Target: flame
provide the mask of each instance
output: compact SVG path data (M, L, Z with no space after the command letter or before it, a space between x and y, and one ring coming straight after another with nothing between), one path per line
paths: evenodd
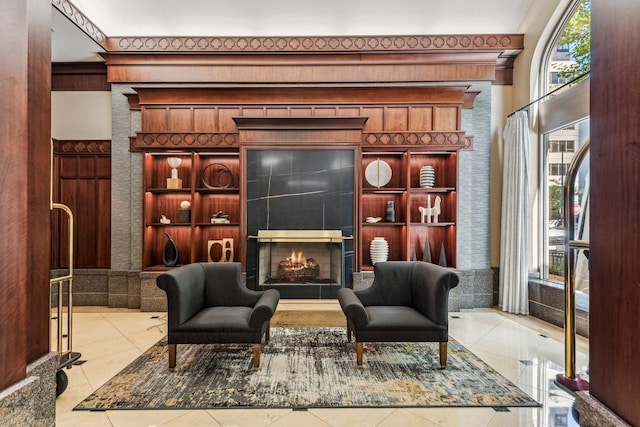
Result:
M286 258L288 265L294 269L298 269L307 268L309 265L302 251L297 252L294 250L289 258Z

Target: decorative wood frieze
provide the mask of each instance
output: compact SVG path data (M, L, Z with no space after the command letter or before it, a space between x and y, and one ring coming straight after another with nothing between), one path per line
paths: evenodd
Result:
M465 145L461 150L469 151L473 151L474 147L474 137L470 135L465 135Z
M107 41L107 36L87 17L81 12L68 0L52 0L51 3L54 7L67 17L73 22L84 32L101 46L106 49Z
M145 149L160 148L164 149L179 148L210 148L233 147L238 145L238 133L166 133L162 132L158 133L147 133L139 132L132 144L132 148L136 149Z
M466 143L465 135L465 131L441 132L433 131L435 132L381 132L363 133L362 138L362 142L363 146L399 146L403 145L420 146L435 146L458 147L465 147Z
M55 154L76 154L99 155L111 155L111 140L61 140L53 139L53 149Z
M522 50L524 46L524 34L475 34L473 35L422 35L388 36L326 36L314 37L304 36L282 37L109 37L105 46L109 52L180 52L233 53L243 52L250 53L272 53L295 52L301 53L320 52L338 53L343 52L398 52L471 51L476 50L487 51Z

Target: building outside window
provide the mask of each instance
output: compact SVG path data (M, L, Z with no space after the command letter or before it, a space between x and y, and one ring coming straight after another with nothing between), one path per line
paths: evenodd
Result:
M547 102L548 111L543 114L556 117L567 117L567 121L554 123L551 129L542 129L542 147L541 157L544 163L541 176L541 187L544 198L541 218L544 222L541 231L542 262L540 269L540 278L564 284L564 244L567 230L565 220L563 189L566 183L568 169L579 147L589 139L589 125L588 112L586 117L572 118L571 111L552 111L555 108L567 110L567 103L559 103ZM575 79L589 70L590 64L589 50L590 36L590 0L577 1L558 31L547 52L547 59L543 69L545 94L557 90L548 100L552 101L553 97L560 95L566 98L573 96L572 87L579 84L583 79ZM571 210L577 226L576 230L581 233L581 237L588 237L588 158L579 171L576 186L577 192L572 195ZM586 277L586 292L588 292L588 260L582 250L577 259L582 266L577 266L576 284L580 273Z

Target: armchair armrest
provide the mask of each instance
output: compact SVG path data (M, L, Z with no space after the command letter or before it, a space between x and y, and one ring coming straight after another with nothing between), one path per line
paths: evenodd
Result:
M448 297L450 289L454 288L459 284L459 279L458 275L446 268L434 264L423 262L417 262L414 268L414 272L412 276L412 285L413 301L414 307L423 314L439 325L448 325Z
M369 322L369 317L364 306L352 289L348 288L343 288L338 291L337 296L342 309L346 316L358 325L366 326Z
M274 289L267 289L261 296L255 305L252 311L249 322L250 327L260 327L264 322L269 320L274 315L280 296L279 292Z
M196 264L190 264L163 273L157 277L156 282L158 287L165 291L167 296L168 316L168 323L169 331L173 330L191 318L203 308L204 298L204 275L200 266Z

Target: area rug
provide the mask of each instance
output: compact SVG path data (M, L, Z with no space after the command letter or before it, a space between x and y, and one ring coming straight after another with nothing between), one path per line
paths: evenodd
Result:
M168 372L168 349L166 341L160 341L73 409L80 410L151 409L204 409L250 407L263 408L362 407L517 407L540 405L456 341L449 340L448 363L446 370L439 369L438 343L365 343L363 367L356 367L355 343L347 343L345 328L271 328L271 342L263 347L260 369L253 370L251 345L178 345L176 370Z

